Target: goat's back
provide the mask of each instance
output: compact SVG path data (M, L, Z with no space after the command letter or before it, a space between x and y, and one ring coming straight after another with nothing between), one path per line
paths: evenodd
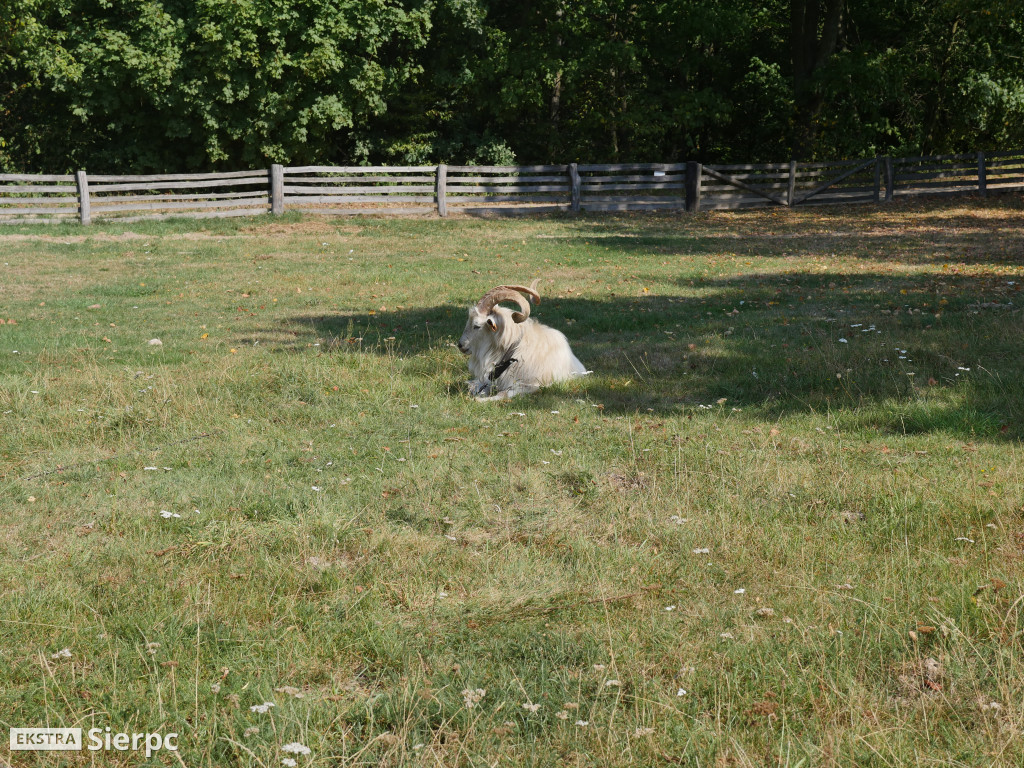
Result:
M563 333L555 329L531 320L526 321L531 325L524 332L518 356L519 363L512 372L518 382L530 386L544 386L557 381L561 381L586 372L586 368L573 354L567 338Z

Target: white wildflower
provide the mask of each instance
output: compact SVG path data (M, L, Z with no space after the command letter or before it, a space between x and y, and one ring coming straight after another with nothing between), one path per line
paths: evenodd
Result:
M250 706L250 711L260 714L264 714L268 712L271 708L277 706L272 702L265 702L262 704Z
M697 548L693 549L693 554L710 554L710 549L706 547L702 548Z
M219 693L221 689L221 685L218 683L215 683L211 684L210 689L213 694L217 694Z
M564 720L568 719L569 715L565 710L561 710L555 714L555 717L559 719Z
M596 671L603 671L606 669L605 665L601 664L594 664L592 668Z
M311 754L311 749L308 747L298 742L293 742L284 745L280 748L282 752L300 755L307 755Z
M161 646L160 642L150 642L146 644L147 652L151 655L155 655Z
M745 594L746 591L745 588L739 588L735 590L734 589L734 594L740 595Z
M676 605L669 605L664 608L665 613L666 612L670 612L675 610L676 609Z
M532 713L536 713L541 707L541 705L528 702L521 705L523 709L527 711Z
M639 727L635 729L634 734L635 737L641 737L650 735L654 733L654 728L650 727Z
M607 680L605 683L605 687L619 687L621 684L619 680Z
M288 768L295 768L297 765L297 761L292 758L282 758L282 764Z
M256 726L252 726L248 728L243 732L243 737L247 738L251 736L259 733L260 729Z
M589 721L581 720L577 720L575 724L576 726L581 727L585 727L589 725Z
M69 648L64 648L52 654L51 655L51 659L58 660L62 658L71 658L72 654Z
M679 688L677 692L677 697L682 697L686 695L687 695L687 691L683 688Z
M481 689L463 689L462 694L466 708L472 708L483 699L487 692L486 689Z

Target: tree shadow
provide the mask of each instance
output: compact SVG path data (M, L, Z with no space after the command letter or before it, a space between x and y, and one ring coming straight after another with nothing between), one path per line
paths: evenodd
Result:
M618 258L634 254L676 257L722 254L724 250L746 257L818 257L843 253L843 257L889 264L1024 264L1024 239L1016 235L1024 224L1024 195L1007 194L988 199L970 198L969 208L963 199L904 200L880 205L753 209L695 214L584 216L574 222L574 233L562 236L546 235L553 240L584 242L595 252Z
M977 437L1020 439L1024 434L1024 359L1019 350L1024 334L1022 283L993 272L969 275L952 272L923 274L864 271L846 274L760 273L698 281L678 280L681 295L595 298L546 298L534 316L566 333L576 354L595 374L565 387L514 400L516 410L550 407L553 399L582 396L612 412L678 413L712 408L755 409L762 418L775 419L789 414L844 411L852 422L887 433L947 431L965 439ZM432 350L445 355L462 331L467 306L443 305L378 313L341 312L293 316L277 327L259 329L249 340L285 353L319 343L328 354L349 351L410 357ZM466 376L448 385L448 392L461 393ZM462 356L452 347L453 362Z

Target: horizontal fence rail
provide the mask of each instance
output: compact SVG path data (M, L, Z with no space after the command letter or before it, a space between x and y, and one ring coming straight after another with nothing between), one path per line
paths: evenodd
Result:
M444 208L443 215L449 210L473 214L507 215L521 213L570 211L572 203L572 184L567 165L481 166L452 166L444 166L444 173L439 175L438 189L439 209Z
M88 205L92 219L117 219L121 221L133 221L178 216L200 218L242 216L268 213L269 209L268 193L269 173L265 170L223 173L146 175L96 175L88 177Z
M0 174L0 220L14 219L27 222L44 221L64 221L80 219L80 193L75 175L42 175Z
M131 221L179 216L198 218L280 214L287 210L330 215L447 215L451 212L473 215L512 215L549 212L686 211L864 203L921 195L987 194L991 191L1024 190L1024 151L901 158L879 157L841 161L750 164L648 163L484 166L274 166L265 170L193 174L89 175L84 171L62 175L0 174L0 223Z
M275 213L288 209L320 214L383 214L400 215L432 213L435 209L436 166L376 167L306 166L301 167L273 167L271 176L276 180L275 171L280 168L280 182L275 180L272 195L280 183L280 209L274 208Z
M984 177L982 191L992 190L1021 189L1024 185L1024 152L1004 152L984 156Z
M894 197L906 195L933 194L959 194L980 189L985 175L985 165L983 157L975 154L962 154L913 158L898 158L893 160L893 178L892 193Z
M687 164L595 164L578 166L580 193L580 209L586 211L619 211L681 209L685 208L685 180Z

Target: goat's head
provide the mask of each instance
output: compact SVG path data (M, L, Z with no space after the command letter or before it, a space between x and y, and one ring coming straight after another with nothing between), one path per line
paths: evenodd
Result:
M535 289L539 280L534 280L530 287L514 285L501 285L491 290L475 305L469 309L467 324L458 344L459 349L465 354L470 354L473 350L481 347L490 334L500 337L506 323L510 320L516 324L526 321L530 314L530 300L539 305L540 297ZM498 306L501 301L515 301L519 306L521 311L511 311Z

